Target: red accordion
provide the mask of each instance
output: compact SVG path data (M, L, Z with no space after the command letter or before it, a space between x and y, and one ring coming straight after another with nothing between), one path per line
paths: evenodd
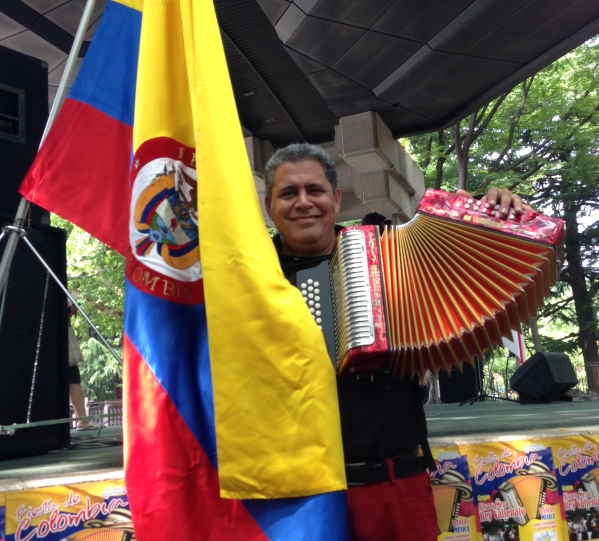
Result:
M341 231L330 265L331 297L334 331L335 363L340 375L367 374L382 367L409 373L448 370L451 364L461 365L495 346L534 316L555 283L563 260L563 221L534 212L526 212L512 219L501 219L478 201L436 190L429 190L424 195L415 217L407 224L389 227L381 236L375 226L352 226Z

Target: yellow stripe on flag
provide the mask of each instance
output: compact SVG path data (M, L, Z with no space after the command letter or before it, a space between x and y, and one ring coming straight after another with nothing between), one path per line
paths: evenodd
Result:
M276 253L265 228L245 148L213 4L208 0L145 0L144 5L135 116L134 149L149 138L167 136L196 149L200 243L204 281L216 422L219 480L223 498L270 498L303 496L345 489L345 479L335 376L323 338L297 290L288 284L281 271Z

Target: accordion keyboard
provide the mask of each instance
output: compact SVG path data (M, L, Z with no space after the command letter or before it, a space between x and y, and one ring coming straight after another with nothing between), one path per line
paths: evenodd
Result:
M368 267L366 252L366 241L364 233L359 230L347 230L340 234L338 240L338 247L331 261L332 295L335 331L337 364L341 363L346 352L353 348L371 345L375 341L375 336Z

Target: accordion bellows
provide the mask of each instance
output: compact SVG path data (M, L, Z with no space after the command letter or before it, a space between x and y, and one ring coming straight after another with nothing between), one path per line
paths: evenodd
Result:
M417 215L405 225L388 227L381 236L374 226L356 226L344 229L340 234L331 263L331 273L338 369L340 374L367 373L382 365L407 373L446 370L453 364L460 366L502 343L502 336L511 337L511 329L520 330L520 323L528 323L555 284L562 261L563 221L529 211L514 220L500 219L478 202L441 191L428 190L420 203Z

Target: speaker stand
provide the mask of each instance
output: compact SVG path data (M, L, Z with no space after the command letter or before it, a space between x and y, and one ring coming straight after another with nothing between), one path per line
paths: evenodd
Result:
M476 402L483 402L487 399L508 401L519 402L518 400L496 396L491 396L484 391L482 383L483 379L482 370L482 361L476 356L473 368L474 368L476 393L474 397L459 403L459 407L468 404L472 405Z
M121 366L123 361L93 323L71 294L66 287L31 243L27 237L27 231L21 227L13 226L5 226L0 235L0 241L5 235L12 234L8 239L8 242L14 241L9 254L9 244L5 247L5 253L0 266L0 293L2 293L8 276L8 272L16 246L16 241L22 239L30 249L46 270L49 276L53 278L55 282L77 308L86 321L94 331L102 343L110 352ZM23 197L22 205L28 204Z

